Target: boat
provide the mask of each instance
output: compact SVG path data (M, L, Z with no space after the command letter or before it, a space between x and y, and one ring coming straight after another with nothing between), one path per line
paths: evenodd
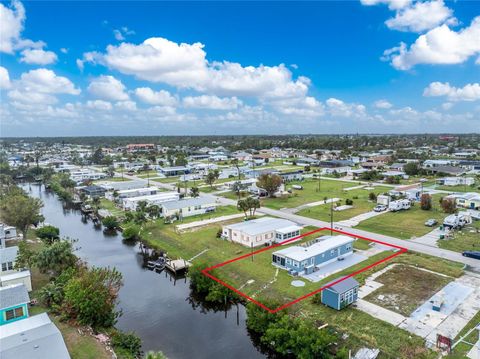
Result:
M166 258L164 257L159 257L157 260L153 261L149 261L147 262L147 266L149 269L156 270L162 270L165 268L166 262Z

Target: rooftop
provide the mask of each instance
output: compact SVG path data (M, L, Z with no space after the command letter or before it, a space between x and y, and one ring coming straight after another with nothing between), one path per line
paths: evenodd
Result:
M1 248L0 251L0 263L13 262L15 262L16 257L18 252L18 248L17 246L13 246L11 247Z
M330 290L334 291L338 293L343 293L349 290L358 286L359 286L359 284L357 280L352 277L349 277L335 284L328 288ZM336 281L340 279L341 278L338 278L326 284L327 285Z
M268 217L263 217L258 219L247 221L225 226L227 228L240 231L252 236L276 230L281 231L282 229L289 228L293 226L300 228L293 222L288 220L276 218Z
M4 309L9 308L16 305L28 303L30 302L30 300L26 286L23 284L16 284L4 287L0 287L0 309Z
M177 201L165 202L162 206L168 210L173 210L180 209L193 206L204 205L215 205L215 200L207 197L196 197L198 198L194 198L182 199Z

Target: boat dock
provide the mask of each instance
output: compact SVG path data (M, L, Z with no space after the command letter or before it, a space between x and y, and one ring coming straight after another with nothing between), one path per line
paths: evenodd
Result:
M168 259L166 263L166 268L175 273L176 275L178 272L182 272L186 270L191 266L190 262L183 259L178 259L174 260Z

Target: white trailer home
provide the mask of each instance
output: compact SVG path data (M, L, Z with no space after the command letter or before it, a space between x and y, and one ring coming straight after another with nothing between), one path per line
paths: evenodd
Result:
M406 199L402 199L400 200L392 201L390 202L388 207L389 211L395 212L398 211L402 210L406 210L410 209L411 205L411 204L410 200Z
M159 189L156 187L142 187L144 188L131 189L107 192L105 195L105 198L111 201L116 201L114 200L120 201L125 198L130 198L142 196L154 195L158 193L159 193Z
M181 218L202 214L215 211L217 205L214 199L209 198L205 197L199 197L197 198L192 198L182 199L174 201L170 201L162 203L162 217L169 217L176 215Z
M170 192L163 192L153 195L142 196L122 199L122 206L124 210L132 210L132 211L136 210L137 206L140 201L146 201L150 205L160 205L163 203L171 201L177 201L179 198L179 193L174 191Z
M470 214L467 212L460 212L460 213L450 215L445 218L443 223L444 227L446 227L452 229L457 229L462 228L466 225L471 223L472 221Z

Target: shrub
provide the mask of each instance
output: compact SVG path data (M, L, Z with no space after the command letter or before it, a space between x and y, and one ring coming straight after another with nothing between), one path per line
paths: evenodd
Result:
M431 210L432 206L432 197L428 194L422 194L420 201L421 203L421 209L424 210Z
M117 228L119 225L119 223L116 217L114 216L108 216L102 219L102 223L108 230L112 230Z
M126 227L123 232L122 235L125 240L129 240L132 241L137 240L141 237L139 236L140 228L138 225L131 225L127 227Z
M39 238L45 243L49 245L53 243L55 241L59 239L59 235L60 233L59 228L58 228L54 226L48 225L43 227L36 230L35 232L37 237Z
M122 332L117 330L112 333L111 338L111 343L116 353L124 356L128 358L138 358L141 354L141 339L136 335L133 332L127 333Z
M377 196L374 192L370 192L368 196L369 200L374 201L376 201L377 197Z
M348 198L345 200L345 204L348 205L353 205L353 200L352 200Z

